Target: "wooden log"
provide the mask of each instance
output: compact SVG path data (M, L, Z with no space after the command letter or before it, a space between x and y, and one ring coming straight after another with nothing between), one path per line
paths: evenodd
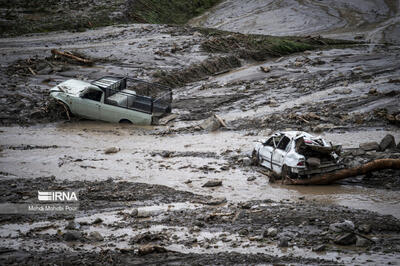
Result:
M316 176L309 179L299 179L283 178L282 183L290 185L323 185L330 184L338 180L365 174L375 171L379 170L388 169L400 169L400 159L378 159L367 163L353 168L344 169L337 172Z
M93 61L91 60L82 58L74 55L68 52L62 52L55 49L52 49L51 52L54 55L58 55L64 57L66 57L73 60L77 61L77 62L90 65L91 64L93 64Z

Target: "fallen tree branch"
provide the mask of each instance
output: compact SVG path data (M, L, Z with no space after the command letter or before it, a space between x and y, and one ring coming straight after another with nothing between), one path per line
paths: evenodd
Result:
M90 65L91 64L93 64L93 61L88 59L82 58L74 55L68 52L62 52L55 49L52 49L51 52L54 55L58 55L64 57L66 57L73 60L77 61L77 62Z
M379 170L388 169L400 169L400 159L378 159L373 161L372 161L362 165L352 168L340 170L340 171L323 175L316 176L309 179L294 179L286 178L282 180L282 184L295 185L323 185L330 184L338 180L365 174L368 173Z

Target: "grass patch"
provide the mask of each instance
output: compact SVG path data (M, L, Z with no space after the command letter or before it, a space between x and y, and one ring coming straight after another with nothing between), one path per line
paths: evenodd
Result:
M244 59L252 59L258 61L262 61L270 57L278 57L308 50L312 50L322 48L326 48L341 45L353 45L358 43L353 41L329 39L318 37L320 36L314 37L309 36L305 37L285 36L281 37L264 35L235 33L211 29L205 29L199 28L197 29L209 38L201 44L202 49L208 52L215 53L226 53L235 54Z
M221 1L222 0L129 0L127 6L127 16L129 17L130 21L144 23L179 24L183 24L192 18L201 14Z
M156 82L167 85L171 87L177 87L182 86L188 83L198 81L206 78L210 76L236 68L241 66L240 60L235 56L231 55L229 56L223 56L211 58L197 64L194 64L182 70L178 71L164 72L166 71L159 71L154 73L153 76Z

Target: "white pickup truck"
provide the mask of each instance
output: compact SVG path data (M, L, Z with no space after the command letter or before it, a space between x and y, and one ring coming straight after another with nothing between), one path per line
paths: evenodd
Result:
M127 122L140 125L150 125L153 121L155 117L159 117L166 113L171 112L172 92L170 88L159 84L146 82L141 80L124 77L104 77L90 83L83 81L73 79L65 81L54 87L50 91L51 96L65 104L71 113L75 115L90 119L117 123L122 122ZM154 98L149 96L139 95L136 90L150 92L158 91L158 96ZM127 86L128 80L134 86Z

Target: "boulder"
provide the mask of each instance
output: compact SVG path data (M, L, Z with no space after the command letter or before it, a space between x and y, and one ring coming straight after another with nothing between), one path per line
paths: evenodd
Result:
M279 239L279 243L278 246L281 247L288 247L289 238L285 236L283 236Z
M104 240L104 238L99 232L95 231L91 232L89 236L92 240L99 241L99 242Z
M396 145L394 136L390 134L387 134L381 141L379 145L379 147L381 151L385 151L387 149L396 148Z
M64 233L63 237L65 241L76 241L81 239L82 237L82 233L79 231L72 230L70 231L66 231L68 232Z
M346 221L340 223L336 223L330 224L329 229L329 230L334 232L353 231L355 228L355 226L353 222L348 220L344 220Z
M115 147L111 147L104 150L105 155L106 154L111 154L116 153L120 151L120 148Z
M215 131L221 127L227 127L223 119L218 116L214 114L210 117L202 122L199 126L203 129L209 131Z
M265 232L264 230L263 236L266 237L273 237L277 236L278 232L278 230L276 228L272 227L268 228Z
M326 245L322 244L323 245L319 245L317 246L312 248L313 251L316 252L321 252L326 250Z
M252 177L248 177L247 180L248 181L252 181L256 180L256 177L254 176L250 176Z
M366 247L370 245L370 241L362 237L357 236L356 245L358 247Z
M211 180L207 181L205 184L204 183L202 187L213 187L222 186L222 181L217 179L213 179L215 180Z
M355 234L353 233L341 233L343 234L339 234L334 240L334 243L340 245L352 245L356 243L357 239Z
M244 157L242 160L242 162L244 166L248 166L252 165L252 159L248 158L249 157Z
M363 149L365 151L371 151L375 150L375 151L380 149L379 144L376 142L364 142L366 143L361 143L359 146L359 148Z
M214 205L212 206L223 204L227 202L226 198L224 197L220 197L216 198L213 198L207 201L207 205Z

